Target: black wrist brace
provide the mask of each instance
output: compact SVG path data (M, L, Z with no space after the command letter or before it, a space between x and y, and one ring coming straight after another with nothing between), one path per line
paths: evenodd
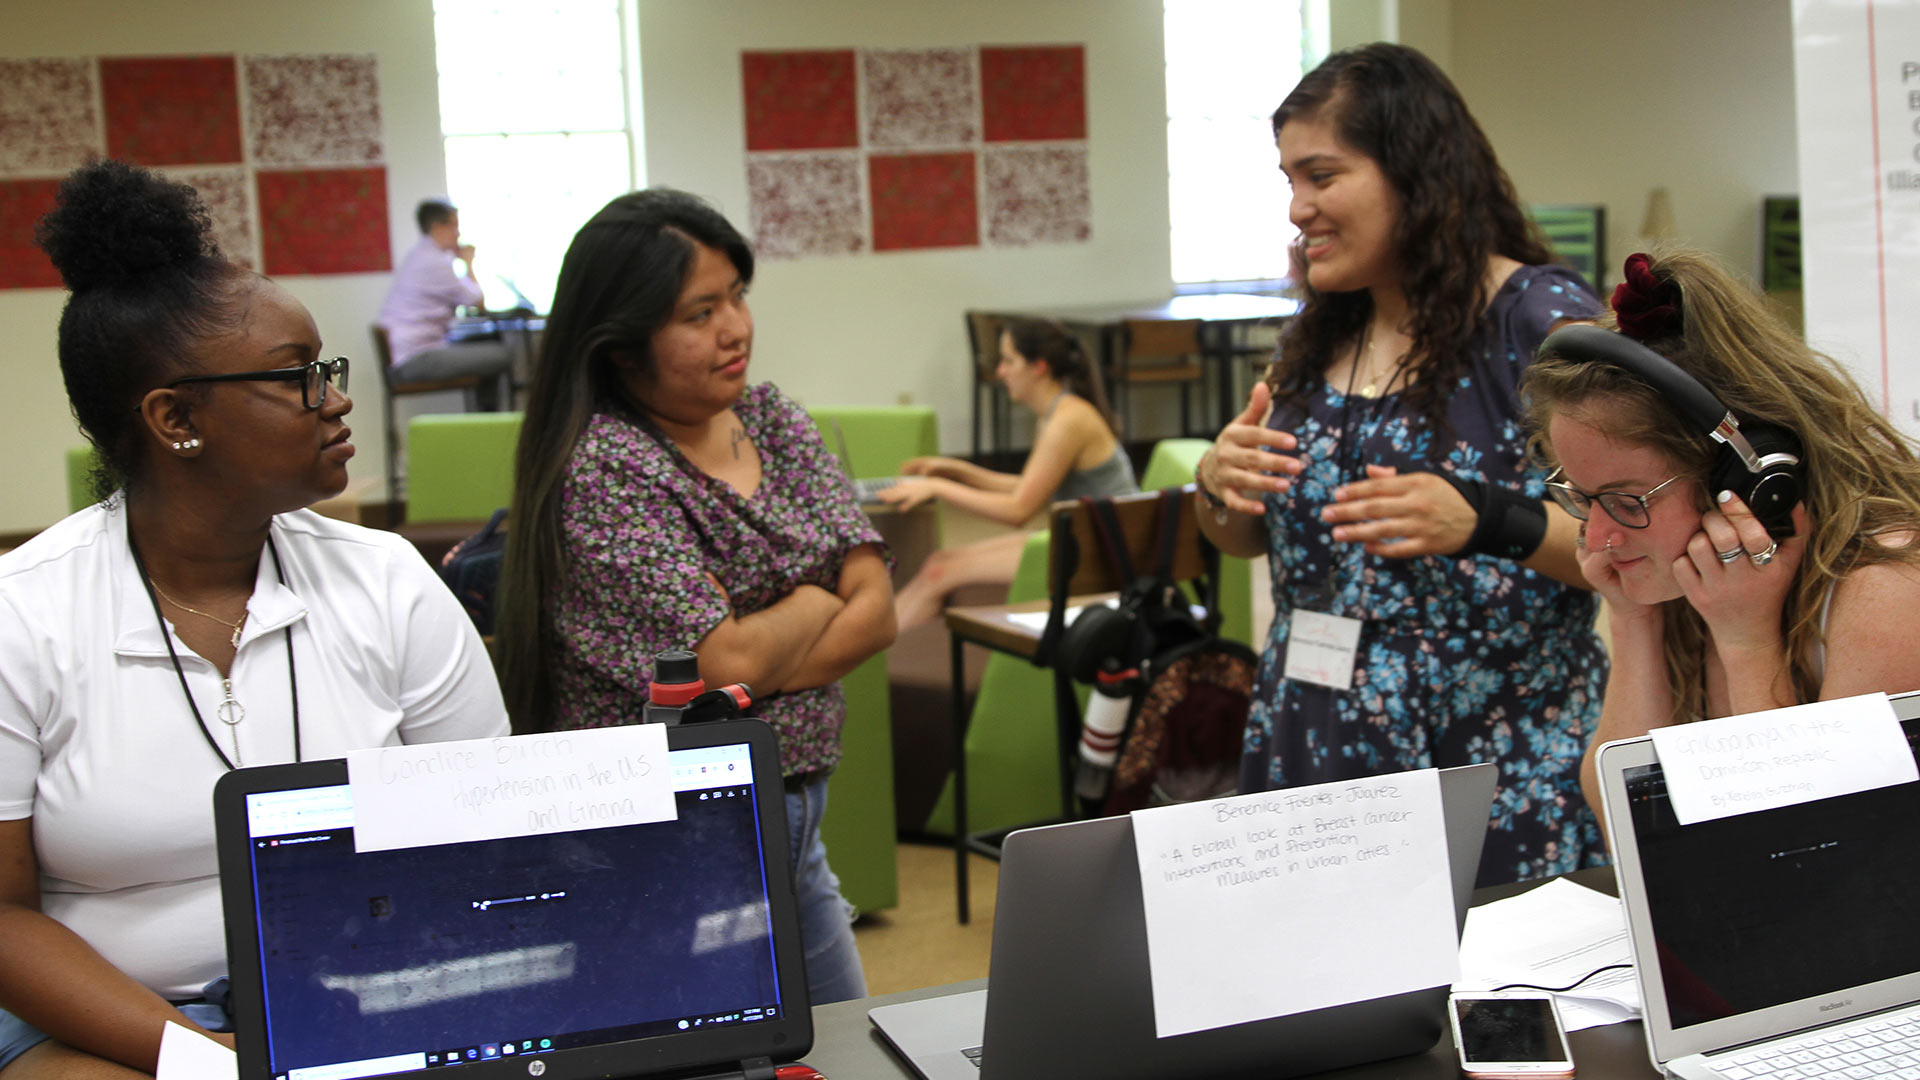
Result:
M1466 479L1441 471L1439 476L1453 486L1476 512L1477 520L1472 535L1456 554L1463 555L1484 554L1517 561L1526 559L1538 549L1546 534L1547 518L1543 503L1492 483Z

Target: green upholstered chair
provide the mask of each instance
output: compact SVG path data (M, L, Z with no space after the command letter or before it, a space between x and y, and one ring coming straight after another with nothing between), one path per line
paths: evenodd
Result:
M886 652L871 657L841 681L847 700L847 715L841 738L842 760L834 775L822 835L845 899L862 912L898 906L898 887L891 710ZM920 406L812 406L807 408L830 452L843 460L856 478L894 476L907 459L937 453L937 419L933 408Z
M522 421L522 413L499 413L428 414L413 418L408 425L408 494L406 515L408 523L481 521L511 501L514 456Z
M1058 818L1061 812L1059 748L1054 711L1054 684L1051 671L1014 656L994 651L988 658L971 714L965 745L968 768L968 830L977 834ZM1044 530L1029 537L1008 594L1009 604L1046 599L1050 543ZM951 836L953 829L953 782L950 774L924 829L930 834Z
M69 448L66 454L65 465L70 512L76 512L97 502L92 490L91 476L97 460L97 454L91 445Z
M1222 621L1219 633L1221 637L1247 644L1259 653L1262 644L1251 640L1252 623L1251 567L1248 560L1222 554L1221 562L1220 603ZM1167 439L1156 442L1141 480L1142 490L1153 490L1194 482L1199 459L1213 443L1204 439Z

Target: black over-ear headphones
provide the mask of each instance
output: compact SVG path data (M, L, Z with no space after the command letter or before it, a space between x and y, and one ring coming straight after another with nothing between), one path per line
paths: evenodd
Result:
M1792 432L1776 425L1755 423L1743 428L1737 418L1700 382L1666 358L1629 337L1591 325L1575 324L1556 330L1543 341L1536 355L1541 357L1556 356L1577 362L1608 364L1627 371L1659 393L1689 425L1721 445L1717 448L1708 481L1711 491L1731 490L1740 497L1775 540L1793 536L1791 513L1803 496L1803 453L1801 440Z

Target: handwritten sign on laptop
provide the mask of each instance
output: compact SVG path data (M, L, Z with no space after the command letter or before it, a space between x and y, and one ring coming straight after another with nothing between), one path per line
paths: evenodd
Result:
M384 747L349 752L347 757L354 812L355 848L362 852L591 829L676 819L677 813L668 763L665 727L657 723L485 739Z
M1456 924L1437 770L1426 770L1136 811L1132 816L1142 886L1157 1035L1162 1038L1448 984L1458 975Z
M1878 693L1653 729L1650 734L1664 773L1668 795L1677 820L1683 825L1915 781L1920 774L1887 694Z

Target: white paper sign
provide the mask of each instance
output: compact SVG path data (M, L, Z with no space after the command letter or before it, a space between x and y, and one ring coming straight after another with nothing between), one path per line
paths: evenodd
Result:
M665 727L656 723L497 738L374 748L348 753L356 849L363 852L638 824L677 818L668 764Z
M1291 617L1284 667L1285 678L1341 690L1351 690L1362 623L1358 620L1296 608Z
M1157 1035L1161 1038L1453 983L1458 971L1456 925L1437 770L1426 770L1137 811L1131 814L1142 885Z
M1920 276L1920 4L1910 0L1793 0L1800 201L1800 230L1806 339L1847 367L1871 400L1909 436L1920 436L1920 306L1912 302L1913 284Z
M1651 734L1675 815L1683 825L1915 781L1920 774L1886 694L1879 693L1653 729Z
M167 1020L164 1027L155 1080L234 1080L237 1076L237 1061L235 1052L189 1028Z

